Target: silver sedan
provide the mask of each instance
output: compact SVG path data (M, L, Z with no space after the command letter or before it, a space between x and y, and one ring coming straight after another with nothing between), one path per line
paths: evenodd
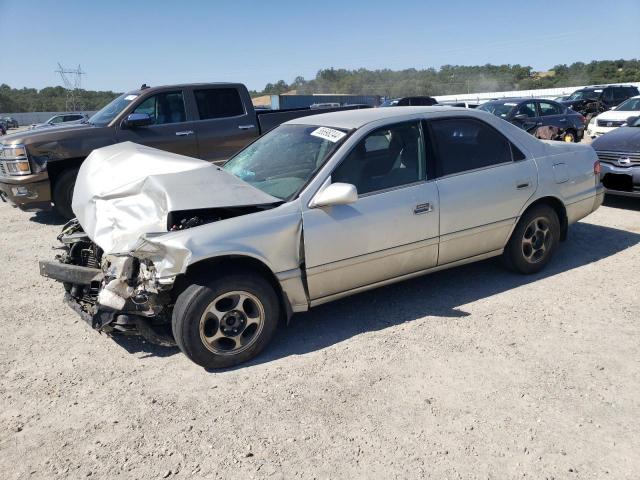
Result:
M275 334L278 321L323 303L397 281L500 255L509 268L527 275L543 269L567 235L568 226L596 210L603 200L597 155L590 146L538 140L522 130L488 113L449 107L395 107L323 114L297 119L277 127L234 156L222 167L133 144L116 145L97 150L84 163L79 174L72 206L78 219L66 226L61 239L67 250L59 262L41 262L41 273L66 283L66 300L95 328L108 333L139 333L152 340L174 341L191 360L210 369L239 364L257 355Z

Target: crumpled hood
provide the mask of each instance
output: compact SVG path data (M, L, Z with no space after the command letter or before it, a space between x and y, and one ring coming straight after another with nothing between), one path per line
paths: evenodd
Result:
M231 174L205 161L163 151L129 142L126 142L94 150L82 164L76 182L72 204L72 208L87 235L108 254L130 252L143 234L153 232L167 232L167 215L173 211L221 207L234 207L270 204L281 201L255 188Z

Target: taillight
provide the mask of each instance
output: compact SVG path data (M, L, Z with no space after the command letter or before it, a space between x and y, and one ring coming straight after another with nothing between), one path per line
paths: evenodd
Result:
M593 167L594 175L598 175L599 176L601 172L601 165L598 159L594 163Z
M587 118L582 115L579 116L579 117L582 124L586 124L587 122Z

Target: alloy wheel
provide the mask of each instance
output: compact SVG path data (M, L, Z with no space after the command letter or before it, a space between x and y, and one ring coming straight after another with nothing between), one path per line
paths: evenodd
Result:
M524 231L522 242L522 252L524 257L527 262L534 264L543 260L549 250L553 239L548 220L543 217L538 217L531 221Z
M261 301L254 295L245 291L231 291L218 296L208 305L200 319L200 338L207 349L219 355L227 355L238 354L253 345L260 335L265 323L265 310Z

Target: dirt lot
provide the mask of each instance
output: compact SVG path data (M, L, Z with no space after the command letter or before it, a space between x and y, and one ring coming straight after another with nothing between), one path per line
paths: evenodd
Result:
M362 294L296 317L265 353L247 366L212 374L190 363L177 349L154 347L137 340L117 341L93 331L61 302L61 286L38 276L37 259L51 257L59 222L49 214L30 214L0 204L0 329L0 468L2 479L33 478L288 478L534 478L538 479L637 478L640 467L640 283L640 201L616 199L571 229L569 238L546 272L528 278L506 272L491 260Z

